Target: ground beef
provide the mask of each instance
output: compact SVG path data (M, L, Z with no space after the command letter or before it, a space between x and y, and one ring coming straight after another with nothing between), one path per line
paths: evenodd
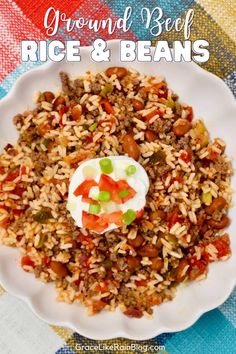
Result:
M62 90L67 94L69 94L71 90L70 91L69 79L68 75L64 72L60 72L60 77L62 85Z
M216 162L213 167L216 171L217 172L221 174L222 175L231 175L230 166L228 162L225 162L222 158L222 161L219 157L219 161Z
M30 127L26 130L20 135L19 142L20 143L24 142L29 143L35 142L40 136L39 135L36 127Z
M155 172L159 175L163 175L170 171L171 169L171 167L169 165L165 164L166 165L157 166L153 167L155 168Z
M185 149L183 150L189 149L190 145L190 137L188 136L184 136L180 138L177 143L176 146L179 149Z
M98 94L100 93L101 89L101 84L94 82L95 83L91 83L90 88L90 89L92 93L97 95Z
M166 133L170 131L172 127L172 122L168 119L162 120L164 119L158 118L153 124L152 126L154 131L158 133Z
M22 114L18 114L13 118L13 122L16 126L18 125L22 126L24 121L24 116Z
M36 174L41 175L42 175L48 163L48 158L46 154L44 153L37 153L33 152L31 156L32 160L34 164L34 167Z

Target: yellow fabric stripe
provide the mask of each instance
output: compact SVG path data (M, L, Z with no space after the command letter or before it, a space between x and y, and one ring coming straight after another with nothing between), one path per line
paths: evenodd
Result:
M191 35L190 40L193 41L200 39L205 39L209 42L209 46L210 58L206 64L200 65L207 70L213 73L222 78L225 78L235 70L236 52L236 45L230 38L204 10L199 4L195 4L191 7L194 11L195 15L194 14L193 24L191 28ZM183 36L183 32L177 32L173 30L169 32L165 32L158 36L157 40L167 40L170 44L176 40L184 40ZM186 14L182 14L182 18L184 18Z
M236 2L234 1L226 1L226 3L222 1L216 0L196 0L196 2L200 4L207 12L217 23L231 39L235 44L236 42Z
M62 327L56 326L50 326L60 337L66 341L72 336L73 332L72 330Z

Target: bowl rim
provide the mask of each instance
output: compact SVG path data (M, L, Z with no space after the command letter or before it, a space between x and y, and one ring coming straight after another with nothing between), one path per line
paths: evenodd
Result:
M206 308L204 308L193 316L190 321L186 321L182 326L180 325L171 329L169 328L160 328L150 335L147 333L142 335L141 339L139 334L138 336L126 334L124 330L119 330L113 335L108 335L104 334L104 338L95 334L91 335L79 327L79 329L71 323L67 321L57 321L53 322L47 318L46 314L40 312L34 305L30 298L14 291L11 288L3 278L0 271L0 283L8 293L24 301L35 315L45 322L49 324L57 325L67 327L78 333L91 339L100 340L111 339L121 337L136 340L147 340L163 333L169 333L181 331L190 327L205 313L216 308L226 301L226 300L230 295L236 285L236 273L230 284L228 284L228 292L223 296ZM39 66L32 68L21 75L14 83L7 94L0 100L0 107L4 104L8 104L15 95L21 84L31 76L35 72L44 72L56 63L49 60L48 61ZM236 103L235 98L232 92L223 80L222 80L214 74L204 69L193 61L187 64L192 66L197 73L197 74L206 76L222 87L230 100L230 103L235 111L236 113ZM116 46L120 43L119 39L107 41L108 47ZM85 50L89 51L93 48L92 45L80 47L81 51ZM125 66L132 65L132 62L126 62ZM0 245L0 247L8 247L4 246Z

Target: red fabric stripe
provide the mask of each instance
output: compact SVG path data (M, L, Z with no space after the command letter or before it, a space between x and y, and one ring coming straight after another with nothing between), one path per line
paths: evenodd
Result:
M82 29L76 29L71 32L67 34L65 28L63 27L66 34L74 39L80 39L82 45L86 45L90 44L96 38L102 38L107 40L116 38L123 39L137 40L137 38L133 32L131 31L124 33L121 29L116 29L112 35L108 34L107 30L101 29L96 34L93 30L89 30L86 26ZM110 17L114 23L119 17L113 14L111 9L106 2L94 0L92 0L83 3L78 9L76 13L72 18L76 20L76 17L82 17L86 19L91 19L96 20L106 19Z
M22 12L17 6L14 2L8 2L7 0L1 8L1 16L2 20L0 23L0 60L1 64L0 77L1 80L15 68L19 64L20 58L20 41L26 39L43 39L43 37L39 30L31 23L29 19L24 16Z
M46 36L46 34L43 22L44 22L44 17L46 12L49 7L53 7L57 10L66 13L67 16L71 16L75 10L81 6L86 0L29 0L28 1L22 0L15 0L15 2L22 10L27 17L39 28L42 33Z

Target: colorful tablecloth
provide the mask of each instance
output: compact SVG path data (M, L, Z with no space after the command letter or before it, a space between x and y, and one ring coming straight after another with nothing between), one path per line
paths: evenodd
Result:
M0 0L0 98L4 97L10 89L15 80L23 73L39 63L21 63L19 51L20 41L24 39L42 40L47 38L43 23L45 11L51 6L66 13L68 17L82 17L94 19L98 19L110 17L116 19L123 15L126 6L132 6L134 22L128 34L118 30L110 37L105 31L97 34L91 31L84 30L77 32L76 39L80 39L83 45L91 44L96 37L101 37L105 39L120 38L136 40L147 39L155 40L138 20L141 7L153 8L158 5L163 9L165 16L174 19L184 15L189 8L193 8L195 13L190 40L203 39L209 40L210 46L210 60L203 66L223 79L231 89L236 97L236 0L184 0L180 1L164 0L132 0L128 1L118 0L63 0L14 0ZM9 353L40 354L55 353L59 354L90 353L141 353L145 351L145 345L150 346L146 353L151 353L151 345L158 344L165 347L165 351L172 354L179 353L195 353L199 354L210 353L226 354L236 353L236 290L222 306L205 314L190 328L179 333L163 334L149 341L137 342L124 339L118 339L107 341L93 341L79 335L67 329L47 325L33 315L24 303L8 294L2 289L0 293L0 353L5 354ZM182 33L171 32L162 34L159 39L174 41L182 38ZM58 32L60 39L71 39L75 33L68 34L63 23ZM120 344L120 350L110 351L105 345ZM131 351L127 346L133 343L144 345ZM99 351L94 350L92 346L100 344L104 348Z

